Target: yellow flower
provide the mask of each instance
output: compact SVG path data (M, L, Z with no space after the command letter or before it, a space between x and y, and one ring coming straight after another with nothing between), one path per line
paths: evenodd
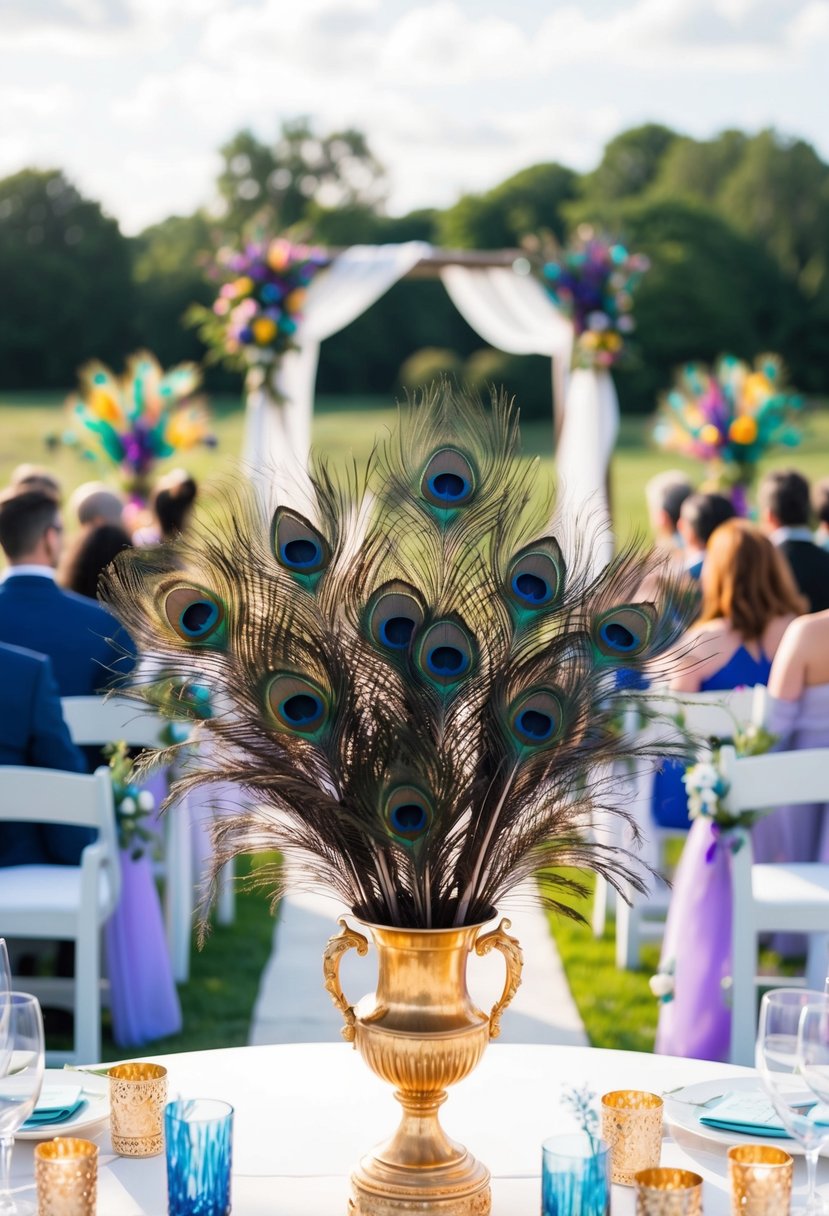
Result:
M720 432L716 426L709 423L701 429L699 438L704 444L715 447L720 445Z
M746 407L750 409L754 409L769 397L773 391L772 385L763 373L755 372L746 377L743 388L743 395Z
M613 331L606 333L604 342L606 349L615 352L621 350L623 343L621 336Z
M242 276L234 281L232 285L235 296L245 296L250 295L253 290L254 286L253 280L247 276Z
M729 431L729 438L735 443L741 445L750 445L756 440L758 432L757 424L753 417L743 416L735 419L731 424Z
M290 316L300 311L303 306L306 295L305 289L301 288L296 288L284 299L284 309Z
M267 345L273 340L277 332L277 327L275 323L271 318L265 317L260 317L252 322L251 328L256 342L260 345Z
M580 336L579 341L582 347L586 349L595 349L598 347L600 338L599 334L593 331L586 331Z
M90 396L89 407L97 417L107 422L115 424L122 422L123 418L122 412L118 403L108 391L100 388L93 388Z
M279 272L285 268L288 260L288 250L285 242L278 240L274 240L269 247L267 257L268 264L272 270Z

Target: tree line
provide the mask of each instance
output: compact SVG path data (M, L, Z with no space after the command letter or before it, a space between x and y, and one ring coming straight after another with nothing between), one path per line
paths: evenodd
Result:
M250 225L330 246L420 239L457 249L517 247L527 236L548 233L561 242L582 222L608 231L649 256L652 266L637 294L635 346L627 365L615 373L623 410L649 412L678 364L691 359L711 360L725 350L747 359L768 349L783 354L793 383L806 393L829 393L829 168L808 143L767 130L754 135L728 130L709 140L696 140L654 123L625 131L607 144L597 169L581 175L558 163L535 164L482 194L466 194L447 209L425 209L397 218L384 214L386 176L363 134L353 129L319 135L306 118L286 122L273 144L242 130L221 149L222 165L216 186L219 205L163 220L131 238L59 170L26 169L0 181L0 270L4 299L0 315L0 389L69 388L79 364L94 355L119 368L126 354L142 345L152 349L165 365L205 354L197 335L181 321L191 302L209 303L214 292L204 270L216 245ZM401 282L351 326L323 343L318 385L322 393L389 395L447 369L480 386L495 380L517 393L525 414L549 411L548 361L490 351L460 317L439 282L416 280ZM238 390L239 378L211 367L207 387Z

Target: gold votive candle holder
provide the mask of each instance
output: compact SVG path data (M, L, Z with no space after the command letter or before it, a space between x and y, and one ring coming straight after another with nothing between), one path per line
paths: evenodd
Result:
M60 1137L37 1144L35 1150L35 1178L37 1194L38 1216L96 1216L98 1153L98 1146L87 1140L68 1137Z
M636 1216L702 1216L702 1177L695 1172L671 1167L655 1167L638 1172L635 1177L636 1195Z
M728 1152L731 1199L731 1209L733 1216L787 1216L790 1210L793 1170L793 1157L784 1150L775 1146L760 1144L747 1144L730 1148Z
M113 1150L123 1157L148 1157L160 1154L163 1149L164 1110L167 1098L167 1070L162 1066L149 1063L122 1063L108 1069L110 1100L110 1131Z
M601 1100L601 1136L610 1146L611 1181L616 1184L632 1186L637 1172L659 1165L661 1156L664 1104L661 1097L650 1092L626 1089L605 1093Z

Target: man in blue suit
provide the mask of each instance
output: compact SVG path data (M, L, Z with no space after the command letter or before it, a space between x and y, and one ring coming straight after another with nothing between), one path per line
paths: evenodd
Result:
M77 772L85 771L84 757L72 742L62 715L60 698L48 658L21 648L0 644L0 765L28 765ZM28 864L78 864L82 850L95 834L88 829L62 825L0 821L0 866Z
M134 660L134 646L126 633L103 605L57 586L54 573L61 556L63 528L59 501L47 489L9 490L0 495L0 543L9 565L0 578L0 641L49 655L61 697L103 692L119 674L129 672Z

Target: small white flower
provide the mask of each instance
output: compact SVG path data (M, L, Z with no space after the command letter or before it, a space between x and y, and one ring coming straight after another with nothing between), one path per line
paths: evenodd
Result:
M650 989L654 997L661 999L674 993L675 986L674 976L663 972L660 972L650 977L649 982Z
M120 803L118 809L121 815L132 816L136 813L137 807L135 799L127 795Z
M603 311L594 311L587 315L587 325L589 330L601 332L607 330L610 324L608 316Z
M137 805L139 810L146 813L152 812L155 808L155 798L151 791L144 790L139 793L137 800Z

